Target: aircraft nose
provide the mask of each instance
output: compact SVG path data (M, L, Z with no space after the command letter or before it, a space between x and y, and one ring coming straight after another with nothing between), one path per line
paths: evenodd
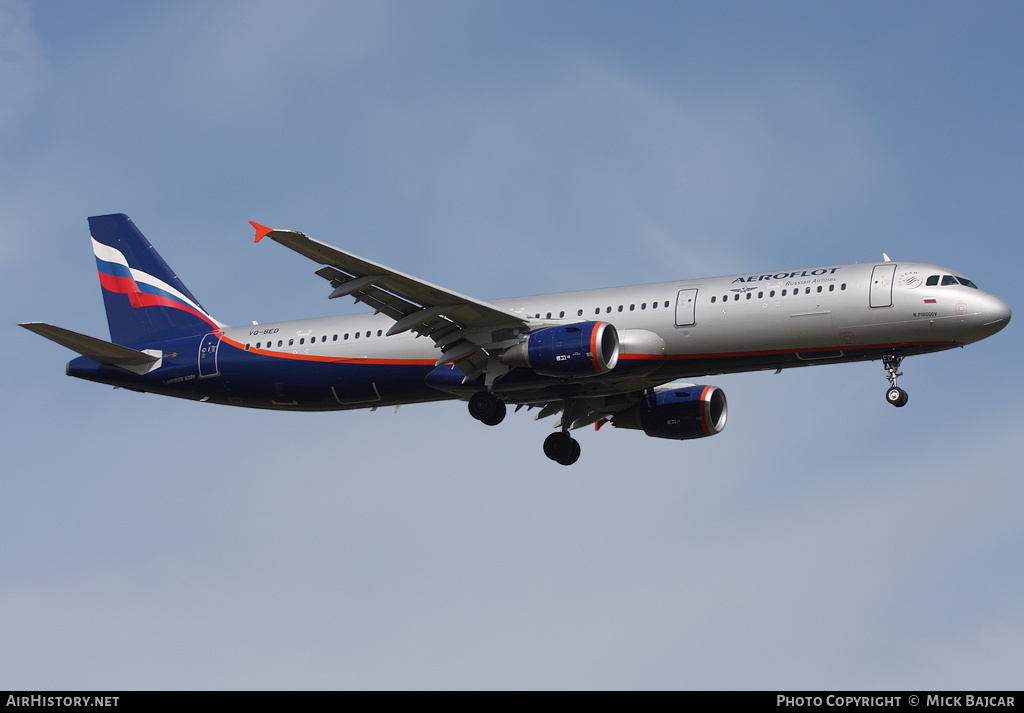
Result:
M1011 311L1008 305L1004 301L993 295L988 295L983 313L985 319L983 326L990 329L993 334L1006 326L1009 322L1011 318Z

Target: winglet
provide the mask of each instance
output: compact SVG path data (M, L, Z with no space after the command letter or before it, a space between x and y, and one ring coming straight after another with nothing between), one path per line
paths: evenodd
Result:
M255 237L255 242L258 243L264 237L268 234L273 230L254 221L249 221L251 225L255 228L256 232Z

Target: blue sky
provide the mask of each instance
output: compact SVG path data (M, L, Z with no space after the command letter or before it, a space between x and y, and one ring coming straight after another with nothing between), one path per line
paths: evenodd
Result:
M210 312L231 325L359 310L330 300L308 262L274 244L253 245L248 220L293 229L463 293L486 298L870 260L881 256L951 265L1014 306L1022 251L1024 11L1018 3L498 3L326 2L30 3L0 0L0 253L2 355L7 396L0 437L5 459L0 524L0 688L1018 688L1024 648L1020 335L1016 323L985 343L904 362L910 405L899 411L884 404L884 373L878 363L713 378L730 397L730 426L717 438L676 443L624 431L582 432L583 459L567 470L540 454L548 425L516 413L495 429L472 422L460 402L333 414L274 414L209 406L116 390L63 377L70 353L15 326L38 319L105 338L107 332L85 217L127 212Z

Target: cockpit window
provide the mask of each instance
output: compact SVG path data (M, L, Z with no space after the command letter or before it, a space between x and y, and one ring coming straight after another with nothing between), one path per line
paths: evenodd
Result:
M980 289L972 281L964 277L948 275L943 275L941 278L941 286L952 286L961 285L976 289ZM926 286L936 286L940 284L940 275L931 275L926 280Z

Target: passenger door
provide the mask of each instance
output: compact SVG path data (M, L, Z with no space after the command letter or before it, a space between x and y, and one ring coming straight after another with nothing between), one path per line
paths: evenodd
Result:
M896 263L885 263L887 264L875 266L872 273L869 303L871 308L888 307L892 307L892 294L894 275L896 268Z

